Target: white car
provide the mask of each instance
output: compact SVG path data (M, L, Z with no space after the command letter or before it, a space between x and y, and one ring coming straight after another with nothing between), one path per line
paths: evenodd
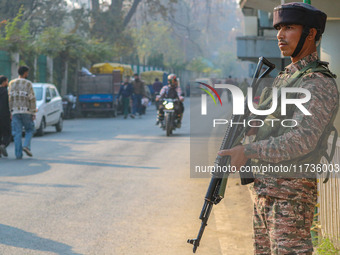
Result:
M63 112L62 99L59 94L56 87L52 84L44 83L33 83L33 88L35 93L37 110L36 115L35 126L36 134L41 137L44 133L44 129L48 126L55 126L57 132L61 132L63 127Z

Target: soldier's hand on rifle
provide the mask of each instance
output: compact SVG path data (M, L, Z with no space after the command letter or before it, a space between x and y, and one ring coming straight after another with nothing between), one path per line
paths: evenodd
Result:
M238 172L242 166L246 165L246 163L248 159L244 153L244 146L240 145L237 146L231 149L226 150L222 150L218 152L218 155L223 156L231 156L231 166L235 166L237 168Z

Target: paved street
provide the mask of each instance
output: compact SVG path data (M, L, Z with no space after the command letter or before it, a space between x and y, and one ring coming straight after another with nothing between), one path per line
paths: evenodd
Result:
M110 255L137 254L192 254L192 246L186 243L186 239L196 237L200 225L199 216L209 179L191 179L189 171L190 128L187 103L182 129L174 131L173 137L166 137L165 132L154 125L156 114L153 105L148 109L146 114L142 119L104 118L95 118L68 120L64 121L64 131L56 134L53 128L49 128L44 137L35 137L32 141L33 158L26 157L22 160L15 160L13 143L8 147L9 157L0 159L0 212L0 254L106 254ZM238 180L234 179L229 182L227 198L214 209L197 253L210 255L219 254L252 254L251 211L252 207L248 189L238 185Z

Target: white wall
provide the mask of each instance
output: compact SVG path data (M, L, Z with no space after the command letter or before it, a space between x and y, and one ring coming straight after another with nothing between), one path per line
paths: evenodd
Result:
M330 67L331 71L339 76L340 76L340 44L339 46L340 36L339 29L340 25L340 21L327 21L326 29L322 39L321 46L321 60L326 61L330 63Z
M246 16L244 17L245 31L245 36L257 36L258 22L257 17L255 16Z
M325 33L324 33L321 44L320 59L326 61L330 63L330 70L338 76L337 81L338 87L340 92L340 44L339 46L340 36L339 29L340 25L340 21L327 21ZM340 110L335 121L335 125L338 131L340 131Z

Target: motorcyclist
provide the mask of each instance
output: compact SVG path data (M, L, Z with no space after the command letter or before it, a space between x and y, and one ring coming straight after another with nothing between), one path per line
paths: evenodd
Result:
M177 115L177 128L181 128L181 121L183 116L184 108L183 104L184 98L182 94L181 88L178 86L178 82L177 78L175 74L171 74L169 75L168 76L168 85L163 87L160 92L160 95L156 97L156 101L160 101L164 98L178 99L178 101L174 104L175 106L175 112ZM160 103L158 111L158 118L157 120L156 125L160 124L164 127L164 105Z

